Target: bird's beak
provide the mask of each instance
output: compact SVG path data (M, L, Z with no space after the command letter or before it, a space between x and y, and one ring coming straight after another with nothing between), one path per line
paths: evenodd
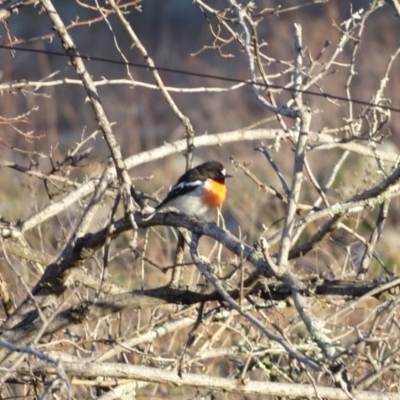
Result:
M232 178L233 176L229 174L227 174L226 173L225 178Z

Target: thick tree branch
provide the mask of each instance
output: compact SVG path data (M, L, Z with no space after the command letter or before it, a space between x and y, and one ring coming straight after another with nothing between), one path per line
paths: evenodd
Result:
M168 384L176 386L189 386L199 388L220 390L230 393L277 396L296 399L300 396L310 399L316 399L320 398L336 400L348 400L348 395L343 390L319 386L315 388L311 385L299 384L266 382L264 381L250 381L243 383L235 379L208 376L203 374L184 373L180 376L174 371L166 371L159 368L153 368L144 366L128 365L117 363L103 363L99 364L91 363L75 363L63 362L63 368L66 373L72 376L78 376L82 378L91 378L95 379L100 376L108 378L134 379L140 381L145 381L162 384ZM400 400L400 394L391 393L385 394L378 392L363 391L354 394L354 398L358 400ZM57 368L44 364L37 363L29 369L25 368L18 371L27 374L32 372L35 374L53 374L57 373Z

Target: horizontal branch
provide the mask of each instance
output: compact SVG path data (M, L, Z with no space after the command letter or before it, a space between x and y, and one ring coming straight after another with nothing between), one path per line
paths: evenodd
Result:
M69 84L74 85L83 86L82 81L78 79L64 78L48 81L43 80L39 81L16 81L0 84L0 91L21 90L32 88L36 90L43 87L51 87ZM185 88L165 86L165 90L169 92L180 93L220 93L233 91L245 86L247 86L247 82L242 82L226 87L201 87ZM126 85L130 87L141 87L159 91L160 87L155 84L152 84L129 79L108 79L104 78L97 81L93 81L94 86L96 87L108 85Z
M131 379L181 387L185 386L203 389L212 389L230 393L237 393L251 395L260 395L279 396L289 398L294 398L304 397L309 399L320 398L338 400L349 400L348 394L340 389L302 384L268 382L264 381L249 381L243 382L236 379L209 376L202 374L184 373L180 375L174 371L166 371L159 368L154 368L145 366L129 365L117 363L78 363L62 362L63 369L68 375L94 379L102 378ZM353 394L354 398L358 400L400 400L400 394L390 393L386 395L380 392L361 391ZM57 373L57 368L47 364L39 363L28 368L21 368L16 371L20 374L32 374L49 375Z

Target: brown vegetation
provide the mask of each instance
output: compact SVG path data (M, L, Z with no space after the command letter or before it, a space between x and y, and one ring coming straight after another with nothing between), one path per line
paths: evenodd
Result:
M398 91L400 5L398 1L347 2L331 1L277 2L261 0L241 5L236 0L179 2L142 0L77 2L41 0L35 5L19 5L4 13L1 50L0 166L0 254L0 398L68 398L131 399L136 397L260 399L307 398L346 399L399 399L398 251L399 177L397 135L400 98ZM234 178L227 183L229 196L220 213L205 221L168 211L146 217L185 169L213 158L224 163Z

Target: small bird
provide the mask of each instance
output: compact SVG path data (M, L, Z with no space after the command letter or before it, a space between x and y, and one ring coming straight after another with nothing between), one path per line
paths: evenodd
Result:
M180 177L176 184L172 188L163 201L156 207L156 211L169 207L172 207L189 216L202 216L208 213L209 211L222 205L226 196L226 190L225 179L232 176L227 174L223 165L216 161L210 161L202 164L188 171Z

